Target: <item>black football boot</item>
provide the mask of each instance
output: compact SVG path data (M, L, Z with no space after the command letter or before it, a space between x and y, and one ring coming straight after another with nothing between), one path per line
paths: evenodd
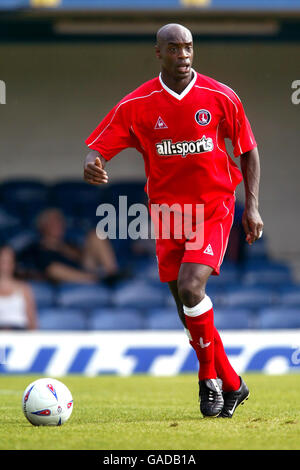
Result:
M199 381L199 390L200 406L200 410L203 416L208 417L217 417L221 412L224 406L224 401L222 391L219 386L217 379L207 379Z
M218 417L228 418L232 418L233 415L236 409L239 405L244 403L248 398L250 394L249 390L246 384L240 376L240 386L238 390L234 391L227 392L223 392L224 404L223 408L221 412Z

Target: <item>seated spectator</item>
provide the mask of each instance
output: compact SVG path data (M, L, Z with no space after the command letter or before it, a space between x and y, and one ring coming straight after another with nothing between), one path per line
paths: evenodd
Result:
M65 240L66 228L66 223L65 218L62 212L55 208L49 208L40 214L37 221L37 227L40 234L40 240L36 243L30 246L19 258L30 257L34 259L39 272L44 274L47 279L56 282L92 283L104 279L108 280L118 278L119 274L119 267L114 252L108 239L99 239L96 234L96 231L90 231L87 235L82 247L75 246L69 243Z
M11 247L7 246L2 246L0 249L0 329L37 329L36 308L33 293L30 286L25 282L18 280L15 276L15 254Z

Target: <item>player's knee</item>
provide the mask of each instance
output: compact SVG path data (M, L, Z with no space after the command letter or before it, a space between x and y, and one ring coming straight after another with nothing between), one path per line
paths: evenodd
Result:
M198 304L205 296L205 287L202 283L195 279L191 280L187 279L178 283L178 293L181 301L184 305L188 307L192 307Z

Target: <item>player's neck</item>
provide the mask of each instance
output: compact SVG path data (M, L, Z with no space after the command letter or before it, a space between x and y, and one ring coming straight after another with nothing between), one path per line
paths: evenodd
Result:
M190 71L190 75L188 77L181 79L176 79L168 74L163 70L161 72L161 79L166 86L173 91L178 94L181 94L184 90L189 84L192 81L194 74L193 70Z

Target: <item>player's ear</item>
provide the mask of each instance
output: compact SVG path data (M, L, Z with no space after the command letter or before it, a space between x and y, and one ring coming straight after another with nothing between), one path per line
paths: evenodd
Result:
M160 49L158 45L155 45L155 50L156 56L159 60L161 58Z

